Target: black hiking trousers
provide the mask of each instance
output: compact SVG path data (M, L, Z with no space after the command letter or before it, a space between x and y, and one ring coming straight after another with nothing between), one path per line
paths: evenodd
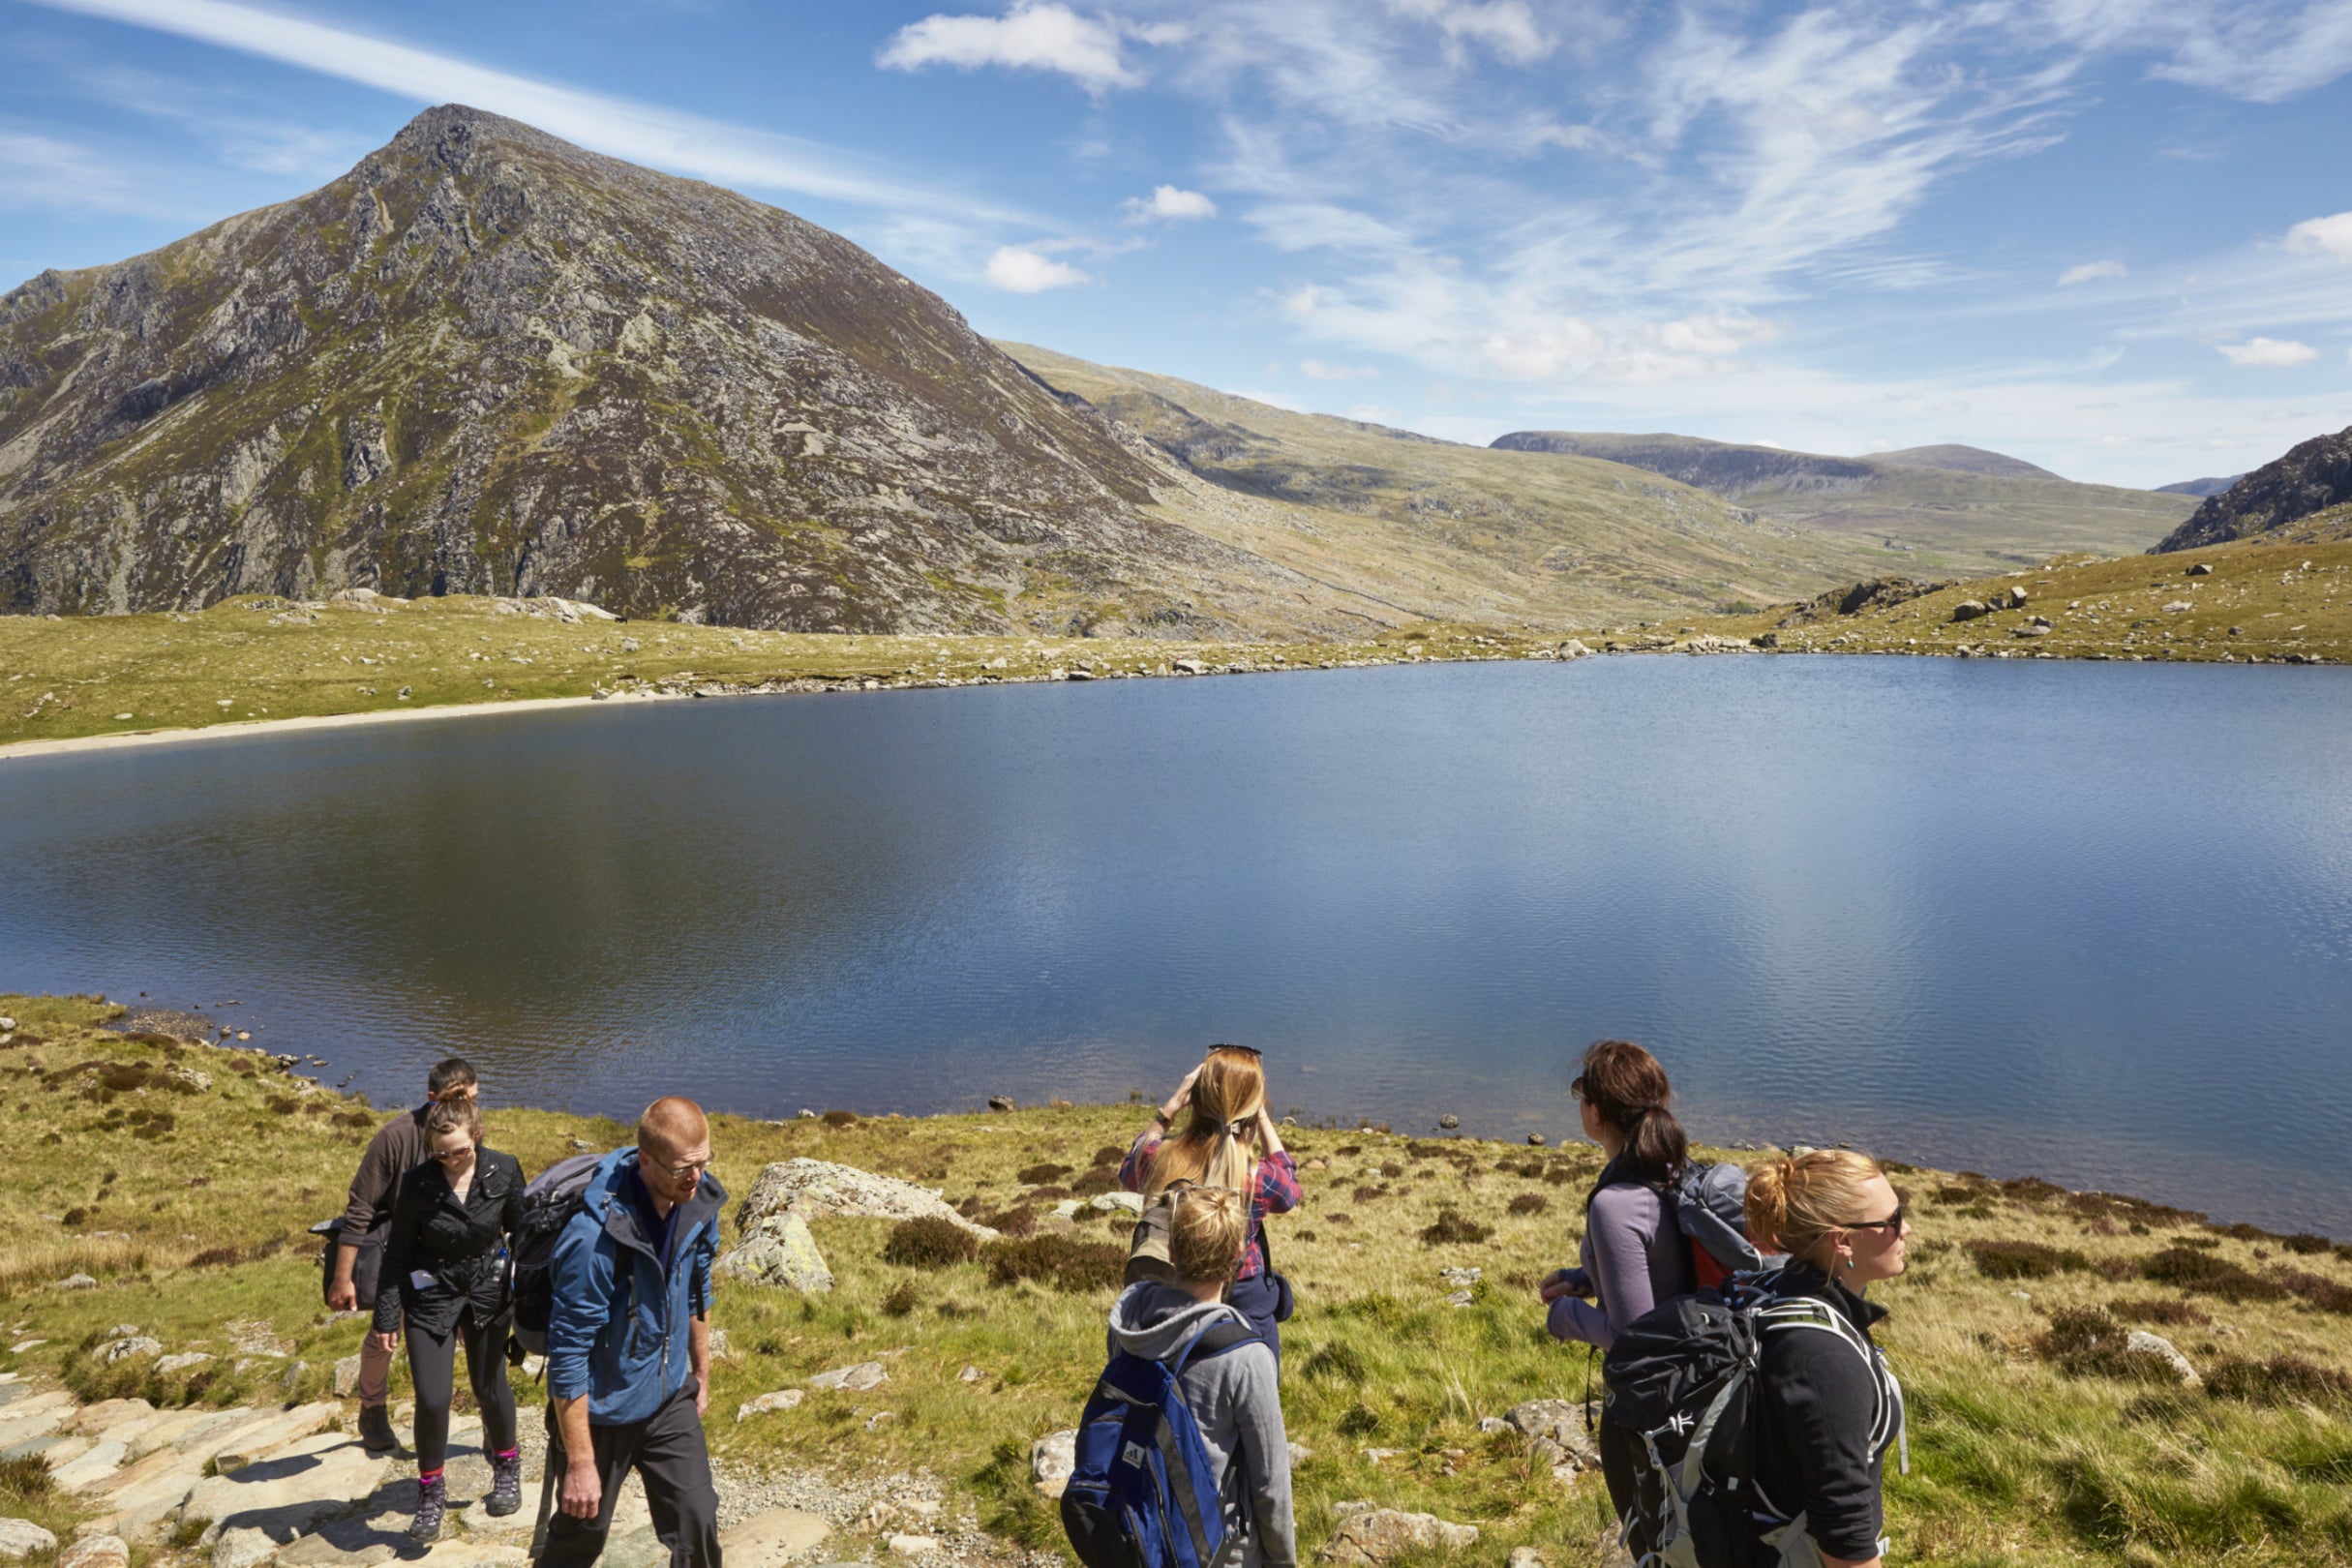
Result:
M483 1422L483 1452L487 1457L516 1447L517 1409L505 1371L509 1319L502 1313L486 1326L477 1322L469 1306L446 1334L435 1335L411 1318L407 1325L407 1352L415 1401L412 1433L420 1472L429 1473L441 1469L445 1462L454 1388L456 1352L462 1342L466 1355L470 1385Z
M632 1469L641 1477L656 1535L669 1552L671 1568L721 1568L716 1495L692 1379L643 1422L590 1427L595 1462L603 1487L598 1518L585 1522L558 1511L551 1517L545 1546L535 1559L535 1568L589 1568L603 1552L622 1484ZM551 1444L547 1472L559 1492L565 1460L558 1441Z

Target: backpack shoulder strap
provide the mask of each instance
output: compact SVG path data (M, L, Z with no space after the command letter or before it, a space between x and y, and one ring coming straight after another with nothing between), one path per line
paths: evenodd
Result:
M1245 1321L1236 1316L1214 1321L1198 1332L1166 1363L1171 1377L1178 1377L1192 1361L1216 1356L1257 1339L1256 1332Z

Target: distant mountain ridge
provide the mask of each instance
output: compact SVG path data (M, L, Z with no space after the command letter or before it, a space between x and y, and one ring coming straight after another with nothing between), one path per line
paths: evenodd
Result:
M2151 554L2175 552L2266 534L2352 500L2352 427L2302 442L2276 461L2248 472L2226 490L2207 497L2192 516L2152 549Z
M2156 487L2156 493L2180 495L2202 498L2216 495L2227 490L2246 475L2241 473L2227 476L2205 477Z
M1347 625L1317 585L1146 511L1164 472L1090 410L1066 403L971 329L952 308L837 235L730 192L591 154L512 120L451 105L426 111L347 174L305 197L232 218L144 256L75 274L45 273L0 299L0 609L75 613L200 607L235 593L316 594L351 585L397 592L558 593L630 614L810 631L1190 626L1191 633Z
M1491 444L1500 449L1599 458L1661 473L1790 522L1860 539L1875 539L1913 558L1900 571L1976 575L2066 552L2138 553L2194 508L2188 498L2078 483L2004 454L1959 445L1928 446L1857 458L1807 453L1674 435L1523 431L1499 437Z

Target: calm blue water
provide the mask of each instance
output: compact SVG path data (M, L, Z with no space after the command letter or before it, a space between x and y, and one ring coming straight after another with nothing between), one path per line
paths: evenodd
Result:
M493 1097L627 1114L668 1089L744 1112L973 1108L985 1097L1161 1095L1211 1039L1265 1045L1281 1103L1313 1119L1370 1116L1419 1130L1451 1111L1478 1134L1572 1133L1566 1062L1596 1036L1638 1038L1669 1063L1693 1130L1719 1139L1841 1139L1909 1159L2116 1189L2230 1216L2352 1235L2352 673L2335 670L1786 657L1635 658L601 708L0 763L0 989L87 991L209 1006L277 1050L317 1051L383 1102L406 1099L432 1058L459 1049L482 1066Z

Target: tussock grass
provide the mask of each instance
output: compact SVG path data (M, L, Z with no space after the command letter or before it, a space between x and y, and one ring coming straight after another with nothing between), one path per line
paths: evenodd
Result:
M2042 1183L1906 1170L1916 1228L1913 1272L1878 1291L1893 1312L1881 1336L1912 1400L1914 1474L1890 1481L1890 1528L1903 1560L1945 1564L2352 1564L2352 1343L2304 1278L2352 1288L2352 1261L2336 1248ZM335 1360L356 1350L364 1322L323 1313L310 1222L334 1212L367 1130L342 1125L361 1106L235 1052L150 1042L99 1031L103 1003L0 997L39 1044L0 1046L0 1094L17 1118L16 1179L0 1188L0 1321L50 1344L0 1362L101 1393L206 1404L323 1395ZM1068 1228L1053 1220L1037 1166L1101 1170L1143 1123L1137 1107L1081 1107L959 1117L769 1124L714 1117L715 1170L739 1195L767 1161L804 1155L927 1182L966 1213L1028 1216L1030 1240L937 1254L897 1241L908 1225L846 1219L813 1223L838 1285L816 1299L724 1281L717 1314L729 1345L714 1373L712 1443L730 1461L859 1471L929 1467L1009 1538L1051 1547L1059 1523L1028 1484L1029 1443L1072 1422L1098 1370L1125 1229L1087 1213ZM1288 1131L1308 1195L1276 1243L1300 1303L1282 1341L1289 1434L1314 1452L1296 1476L1304 1544L1311 1552L1334 1528L1333 1503L1365 1497L1482 1525L1469 1568L1498 1568L1514 1545L1535 1544L1556 1568L1583 1568L1606 1515L1597 1477L1561 1484L1515 1433L1482 1434L1477 1422L1531 1398L1583 1398L1587 1358L1545 1337L1534 1281L1577 1256L1582 1191L1599 1169L1598 1153L1305 1128ZM2171 1338L2207 1377L2203 1392L2067 1362L2045 1342L2080 1321L2145 1325ZM491 1084L489 1139L538 1170L582 1139L608 1148L624 1135L616 1124L506 1107ZM107 1102L82 1094L103 1072L48 1083L54 1069L97 1060L156 1069L174 1051L214 1084L194 1097L133 1087ZM740 1401L868 1358L884 1360L890 1380L867 1393L813 1391L800 1408L731 1422ZM92 1338L123 1321L215 1362L166 1379L141 1359L105 1367ZM1986 1275L1984 1242L2080 1254L2090 1265L2021 1279ZM264 1357L238 1371L229 1323L251 1322L292 1342L302 1373ZM1006 1255L1104 1258L1102 1275L995 1269ZM179 1120L160 1140L109 1113L166 1098ZM1467 1307L1449 1307L1441 1268L1483 1268ZM1449 1212L1486 1237L1421 1241ZM2277 1288L2231 1298L2204 1284L2241 1276ZM94 1290L59 1292L49 1282L77 1266L101 1280ZM78 1204L97 1216L81 1232L40 1219ZM1562 1200L1514 1212L1532 1185Z

